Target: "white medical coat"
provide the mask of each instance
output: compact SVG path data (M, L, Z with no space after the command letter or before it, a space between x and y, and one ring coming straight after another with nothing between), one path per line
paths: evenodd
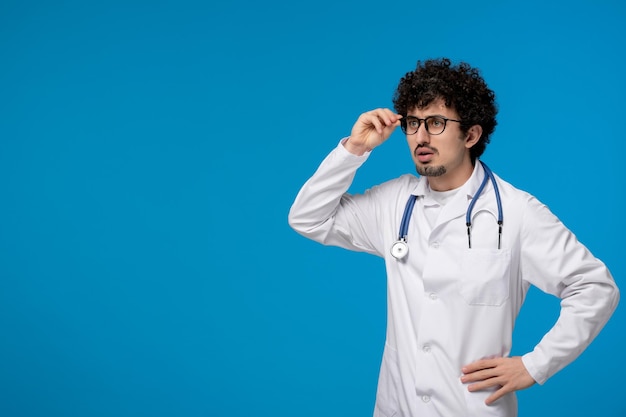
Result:
M468 248L465 213L485 174L478 162L471 177L442 209L432 229L423 211L436 202L429 197L427 179L406 175L367 190L364 194L352 195L346 193L357 170L369 156L352 155L340 144L324 161L299 192L289 214L289 223L298 233L321 243L374 254L385 259L387 274L387 333L378 385L374 417L424 416L466 417L487 416L511 417L517 415L516 397L512 392L488 407L483 403L492 391L470 392L460 380L462 366L482 358L506 356L510 354L514 324L530 284L561 299L561 312L557 322L533 350L523 356L523 363L532 377L540 384L572 361L584 350L610 317L618 302L619 294L611 274L542 203L527 193L517 189L496 176L502 200L504 219L501 249L497 249L497 207L492 184L488 183L472 211L472 249ZM410 194L418 196L412 215L408 235L409 254L399 261L391 256L390 248L397 239L403 212Z

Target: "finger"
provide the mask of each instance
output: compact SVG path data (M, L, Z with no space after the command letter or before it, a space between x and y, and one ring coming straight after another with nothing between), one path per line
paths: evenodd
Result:
M399 114L397 114L391 111L389 111L389 119L394 127L394 128L400 126L400 120L401 120L403 116Z
M470 382L483 381L487 379L495 377L492 374L480 371L476 372L474 372L470 374L464 375L461 378L461 382L465 383Z
M388 137L396 128L400 126L400 122L398 121L393 121L385 127L385 132Z
M461 377L461 381L464 383L471 382L481 381L498 376L498 374L494 368L490 368L488 369L475 371L471 373L466 374Z
M390 126L395 125L402 116L395 113L389 109L385 108L381 108L373 111L373 114L376 114L380 119L386 126Z
M382 133L384 126L383 122L377 113L372 112L364 115L364 119L363 120L365 125L372 126L378 133L382 134Z
M485 405L490 405L511 391L505 387L502 387L496 391L488 397L485 401Z
M384 119L387 125L388 126L393 125L398 119L397 120L397 115L389 109L381 109L381 113L384 115Z
M462 373L467 374L472 373L477 371L487 369L494 368L499 364L498 359L482 359L469 364L462 367Z
M467 386L469 392L479 391L495 387L502 387L505 382L500 379L495 377L493 378L485 379L469 385Z

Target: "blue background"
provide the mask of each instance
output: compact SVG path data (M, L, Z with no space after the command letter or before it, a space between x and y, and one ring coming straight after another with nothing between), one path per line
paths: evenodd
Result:
M428 2L318 1L212 2L170 1L40 2L3 0L0 7L0 416L371 416L385 328L385 276L381 259L319 245L300 237L287 226L287 212L299 188L364 110L390 106L396 82L421 59L446 56L479 66L500 102L499 126L483 158L496 173L545 202L612 271L620 287L626 288L623 248L625 226L624 123L626 10L620 1ZM545 384L520 392L520 416L626 416L623 387L626 310L621 305L602 333L580 358ZM397 131L360 171L354 185L355 192L413 169L403 136ZM559 300L532 290L516 328L514 354L530 350L557 317Z

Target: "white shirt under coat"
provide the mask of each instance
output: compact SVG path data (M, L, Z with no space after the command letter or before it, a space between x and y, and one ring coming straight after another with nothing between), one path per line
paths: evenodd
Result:
M561 299L561 312L557 322L532 351L523 356L523 362L531 376L541 384L576 358L599 332L617 306L619 293L611 274L541 202L496 176L502 200L504 219L501 249L497 249L497 207L492 185L489 181L472 212L472 249L468 245L465 215L469 203L486 173L478 162L471 177L442 208L432 196L425 178L405 175L355 195L346 194L357 170L370 155L357 156L350 153L340 144L326 158L300 191L289 213L289 223L300 234L321 243L373 254L385 258L388 294L387 334L377 390L374 417L481 416L513 417L517 415L516 394L508 394L490 406L483 404L491 391L469 392L460 379L462 366L483 358L509 356L511 349L514 324L530 284ZM410 194L417 196L408 232L409 253L403 260L391 257L390 248L397 239L403 212Z

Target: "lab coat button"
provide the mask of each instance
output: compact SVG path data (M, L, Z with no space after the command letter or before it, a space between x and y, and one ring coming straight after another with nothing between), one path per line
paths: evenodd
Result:
M423 351L424 353L428 353L432 350L431 349L430 345L427 345L427 344L423 346Z
M433 242L432 245L432 246L434 249L438 249L440 245L440 243L436 241L437 242Z
M431 399L430 396L426 395L424 395L422 396L422 400L424 403L428 403L430 400Z
M430 292L429 297L431 300L435 300L439 297L436 296L438 295L434 293L431 293Z

